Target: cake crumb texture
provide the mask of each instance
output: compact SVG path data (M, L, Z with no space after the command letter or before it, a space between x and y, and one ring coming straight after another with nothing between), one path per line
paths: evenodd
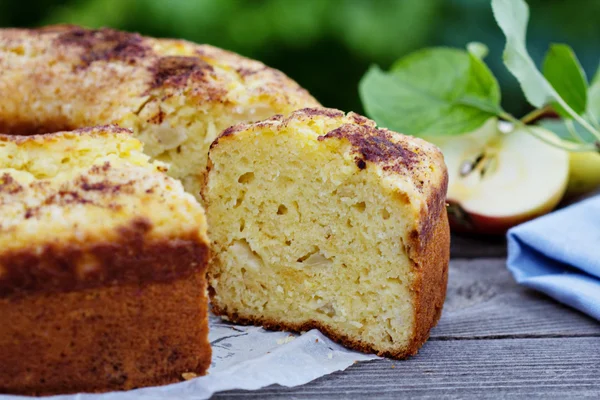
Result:
M208 279L213 311L238 323L255 324L269 328L303 331L316 327L335 340L358 350L398 358L415 354L439 319L446 291L449 251L449 232L445 203L447 173L442 154L436 147L422 140L377 128L374 122L356 114L321 108L310 108L252 124L241 124L224 131L210 149L208 183L204 193L214 252L214 261L209 268Z

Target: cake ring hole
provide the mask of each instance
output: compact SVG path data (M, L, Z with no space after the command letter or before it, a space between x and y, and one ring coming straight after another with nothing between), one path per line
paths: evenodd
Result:
M0 115L0 133L16 136L28 136L42 134L46 134L79 129L71 125L64 121L57 121L50 120L41 122L19 121L10 121L4 120Z

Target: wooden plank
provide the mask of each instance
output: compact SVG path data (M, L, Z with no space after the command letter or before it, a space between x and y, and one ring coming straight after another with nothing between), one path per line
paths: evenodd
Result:
M506 257L507 249L506 238L503 236L495 236L473 235L459 234L453 233L451 237L451 258L478 258L485 257L489 258L496 257Z
M499 398L600 398L600 339L596 337L580 337L576 338L501 339L434 341L428 342L417 356L405 361L382 360L354 365L345 371L327 376L301 387L285 388L274 386L253 392L233 391L216 395L214 399L253 398L378 398L420 398L424 399Z
M475 259L473 260L452 260L450 268L448 290L442 318L432 333L432 338L509 337L579 336L600 334L600 325L596 320L563 305L545 296L516 284L506 267L504 259Z

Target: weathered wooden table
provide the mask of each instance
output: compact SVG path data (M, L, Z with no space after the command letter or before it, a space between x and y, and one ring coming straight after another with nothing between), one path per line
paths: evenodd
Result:
M600 323L535 292L516 285L506 267L506 243L502 240L480 240L462 237L453 237L448 292L442 318L417 356L405 361L381 360L354 365L345 371L327 376L297 388L270 387L257 391L231 391L218 394L215 399L244 398L429 398L435 399L448 398L574 398L586 397L600 399Z

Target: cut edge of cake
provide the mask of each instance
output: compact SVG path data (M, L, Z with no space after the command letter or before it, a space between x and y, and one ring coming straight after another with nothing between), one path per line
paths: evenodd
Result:
M298 110L288 117L278 116L253 124L240 124L224 131L212 145L209 155L208 180L204 193L214 250L214 260L209 269L209 290L213 312L237 323L261 325L266 328L299 331L317 328L333 339L354 349L401 359L416 353L428 337L430 330L439 320L445 296L447 281L450 239L445 203L447 174L442 155L436 147L420 139L412 138L383 129L377 129L374 122L353 113L346 114L337 110L319 108ZM412 276L408 291L412 299L414 318L411 330L401 344L382 347L375 345L373 340L363 340L360 334L348 335L335 326L346 324L299 317L303 312L280 313L281 317L276 318L264 309L240 306L236 303L257 300L239 293L266 293L261 300L286 302L270 289L263 276L283 274L277 268L277 262L294 272L297 285L306 285L308 275L298 272L293 257L273 263L263 261L275 245L262 246L258 237L266 244L270 240L277 241L284 232L273 226L269 228L267 216L271 212L285 218L297 211L299 205L275 204L279 199L270 198L246 221L241 221L240 230L250 230L258 223L268 233L264 235L258 230L246 238L239 236L233 223L227 219L247 202L263 193L274 192L263 185L257 193L245 187L237 198L235 193L242 186L262 181L257 171L236 170L240 177L228 176L219 181L218 175L230 172L269 152L254 154L270 139L274 144L273 149L280 151L281 159L269 163L263 170L272 170L269 179L277 180L284 164L291 163L299 169L302 165L302 156L295 153L307 150L307 154L319 154L315 146L343 155L345 160L338 169L350 168L346 176L357 175L367 170L379 179L381 190L386 193L397 193L390 198L399 199L398 208L407 206L414 223L398 241L409 260ZM297 254L298 262L315 261L326 265L332 258L322 246L304 246ZM229 276L223 267L226 256L230 265L239 264L262 267L273 264L275 268L247 277L251 268L240 268L244 277ZM310 181L313 175L319 177L328 164L322 161L311 163L312 172L302 177ZM229 299L223 298L224 288L232 279L245 282L238 288L230 288L233 294ZM231 148L237 139L244 142L238 158L224 160L235 150ZM288 177L288 185L278 188L282 194L290 187L301 182L307 192L309 184L299 178L295 181ZM284 251L295 239L292 234L280 247ZM217 187L227 185L224 191L233 195L216 195ZM286 148L286 135L297 141ZM232 239L227 243L219 242L230 233ZM215 160L223 147L223 160ZM364 210L365 202L353 204ZM317 205L318 192L313 199ZM312 286L322 290L318 283ZM311 215L317 222L319 216Z

